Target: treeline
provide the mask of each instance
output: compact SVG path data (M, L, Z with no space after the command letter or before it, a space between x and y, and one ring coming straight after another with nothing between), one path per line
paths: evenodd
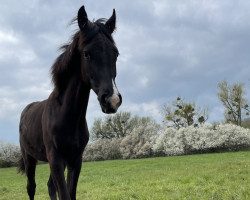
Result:
M162 132L160 134L157 126L148 126L140 127L133 131L133 132L122 138L100 139L88 145L84 153L83 158L84 161L98 161L102 160L125 159L142 158L162 156L184 155L201 153L222 152L245 150L249 150L250 144L250 130L233 124L226 124L214 125L206 123L198 127L191 126L178 129L171 127L167 128Z
M241 126L250 128L249 117L250 109L248 104L248 100L246 98L246 91L244 87L244 83L234 83L230 85L226 79L218 84L218 90L217 95L219 100L222 104L224 108L224 123L230 123ZM178 98L170 103L164 105L162 110L163 114L163 119L166 124L170 127L180 128L183 127L192 126L192 125L196 127L204 123L208 120L209 116L209 108L210 107L206 106L202 108L196 106L195 102L185 102L183 98L177 97Z
M83 160L88 161L92 161L112 159L123 159L138 158L158 156L183 155L195 153L217 152L226 151L248 150L250 142L250 128L249 109L248 102L245 97L246 93L243 83L235 83L231 85L225 80L218 84L218 98L224 107L224 121L211 124L205 122L209 119L209 110L208 106L203 107L199 107L193 102L187 102L183 97L178 97L171 102L162 106L163 125L158 124L150 117L142 117L136 116L132 117L131 113L127 112L121 112L114 115L96 119L91 129L92 143L88 145L84 153Z
M124 137L118 137L98 139L93 142L88 144L83 155L83 161L99 161L104 160L125 159L144 158L162 156L184 155L202 153L223 152L245 150L249 150L250 144L250 130L233 124L220 124L218 125L206 123L198 127L190 126L177 129L172 127L169 127L163 130L156 124L143 126L138 127ZM15 166L20 157L20 150L19 146L2 142L0 142L0 167L8 167Z
M87 146L83 155L83 161L93 161L113 159L121 159L142 158L158 156L163 156L182 155L198 153L216 152L248 150L250 146L250 122L249 113L250 111L246 97L246 91L243 83L235 83L231 85L225 80L218 84L218 98L224 107L224 121L211 124L207 123L209 116L209 111L208 106L203 107L199 107L193 102L187 102L183 97L178 97L174 100L162 106L163 124L159 124L151 117L146 117L134 116L129 112L118 112L117 114L95 119L91 131L91 140ZM0 167L6 167L15 166L20 156L20 149L17 145L5 143L0 140Z

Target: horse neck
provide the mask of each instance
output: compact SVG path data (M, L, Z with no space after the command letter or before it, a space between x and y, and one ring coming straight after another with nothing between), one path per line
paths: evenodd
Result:
M75 118L78 119L84 118L85 120L88 103L89 98L90 90L89 86L82 80L81 73L80 69L80 64L77 64L78 66L74 68L79 69L73 72L72 73L71 78L70 78L66 87L62 94L60 95L60 99L62 107L63 112L67 115L73 119Z

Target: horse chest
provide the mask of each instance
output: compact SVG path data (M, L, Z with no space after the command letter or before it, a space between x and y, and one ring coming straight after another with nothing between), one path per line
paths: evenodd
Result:
M55 134L53 137L53 142L56 147L59 151L63 152L63 154L67 154L72 155L82 153L86 143L84 135L85 135L84 131L82 129L81 131L76 129L77 130L67 130L60 133Z
M63 154L75 154L75 153L79 154L83 152L84 148L85 147L88 140L87 139L88 132L86 126L85 119L80 119L76 117L73 114L73 116L68 113L62 112L62 108L55 106L53 108L52 103L49 107L49 112L45 113L44 116L46 116L47 125L44 129L44 135L45 135L48 146L53 146L59 151Z

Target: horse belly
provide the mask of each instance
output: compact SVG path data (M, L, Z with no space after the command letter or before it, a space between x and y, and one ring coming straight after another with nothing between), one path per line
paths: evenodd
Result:
M41 121L44 105L44 101L42 102L35 102L27 106L22 113L19 127L20 135L20 142L21 148L34 158L38 160L47 161L46 154L46 152L43 140L43 134Z

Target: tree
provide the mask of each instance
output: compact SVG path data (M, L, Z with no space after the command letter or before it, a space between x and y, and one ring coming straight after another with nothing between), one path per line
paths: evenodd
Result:
M219 99L222 103L224 107L225 111L225 116L226 122L231 122L237 125L242 125L242 119L244 115L249 115L249 108L247 100L244 96L247 93L244 89L244 83L235 83L231 85L228 84L227 80L221 81L223 82L218 83L219 92L217 94Z
M153 125L160 126L150 117L140 117L136 115L132 117L130 112L119 112L112 116L106 116L104 119L100 118L95 119L91 130L92 140L101 139L122 138L129 134L136 129L141 126L146 126Z
M180 96L169 105L164 104L163 109L164 122L166 122L168 126L169 127L173 127L178 129L182 127L186 127L192 125L196 127L200 124L203 124L208 118L208 108L205 108L201 109L200 107L196 107L195 103L186 102Z

